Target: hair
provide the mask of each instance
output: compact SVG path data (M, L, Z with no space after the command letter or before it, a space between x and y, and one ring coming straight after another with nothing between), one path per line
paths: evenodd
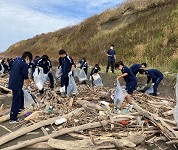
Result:
M33 57L31 52L27 51L23 53L22 58L25 59L27 57L29 57L29 60L32 60Z
M146 71L143 69L139 69L139 73L142 74Z
M114 46L113 44L111 45L109 46L111 46L115 47Z
M59 55L67 54L65 53L67 52L63 49L60 49L62 50L59 50Z
M140 65L144 65L146 69L147 66L147 63L143 63Z
M46 61L50 58L46 55L43 55L41 58L42 60Z
M115 68L117 68L121 65L124 66L124 63L121 61L115 63Z
M101 69L99 65L100 64L95 64L95 66L100 72Z
M36 59L40 58L40 56L35 56L35 60Z

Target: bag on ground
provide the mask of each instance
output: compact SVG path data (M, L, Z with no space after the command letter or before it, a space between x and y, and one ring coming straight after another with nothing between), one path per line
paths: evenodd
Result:
M78 74L78 78L80 82L82 82L87 80L87 76L84 70L82 69L80 69Z
M177 77L176 81L177 79L176 84L176 105L173 111L173 115L176 122L178 128L178 75L177 73Z
M97 73L96 73L92 75L93 79L93 84L96 86L103 86L102 80L99 74Z
M70 96L72 94L77 94L78 93L76 84L73 76L71 75L69 75L69 85L67 87L67 96Z
M33 104L35 103L34 96L33 98L31 94L28 90L24 89L23 88L24 96L24 107L29 107Z
M44 87L46 80L47 76L46 78L46 75L44 75L43 70L42 68L38 69L40 68L36 68L34 74L33 73L35 84L39 90L42 90Z
M127 94L126 90L124 89L122 89L121 85L120 87L120 83L117 79L117 84L114 96L114 105L116 108L120 108L122 104L123 100L124 101Z
M60 79L60 78L62 75L62 68L60 66L58 69L57 67L56 74L56 78L59 79Z

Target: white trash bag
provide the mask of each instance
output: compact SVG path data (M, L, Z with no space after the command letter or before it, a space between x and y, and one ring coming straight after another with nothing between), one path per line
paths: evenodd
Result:
M57 67L56 74L56 78L59 79L60 79L60 78L62 75L62 70L61 65L58 69Z
M31 106L31 105L35 103L35 101L31 94L28 90L23 89L24 97L24 107L26 107L26 108Z
M71 75L69 75L69 85L67 87L67 96L70 96L72 94L77 94L78 93L76 84L73 76Z
M73 70L74 77L78 77L79 71L79 69L78 68L74 68L74 72Z
M36 68L34 74L33 73L35 83L38 89L41 90L43 89L45 84L45 80L46 76L44 75L43 70L42 68Z
M77 76L80 82L86 81L87 80L87 76L84 70L82 69L80 69L78 75Z
M153 85L151 85L151 86L148 90L147 89L145 93L148 94L153 94L154 92Z
M176 105L173 111L173 115L176 122L178 128L178 75L177 73L176 86Z
M125 99L125 98L127 95L127 93L125 89L122 89L121 85L120 87L120 83L117 79L117 84L114 96L114 105L116 108L120 108L122 104L122 103Z
M4 74L4 72L5 70L3 65L1 64L0 63L1 67L0 74Z
M96 86L103 86L102 80L99 74L97 73L95 73L92 75L93 79L93 84Z

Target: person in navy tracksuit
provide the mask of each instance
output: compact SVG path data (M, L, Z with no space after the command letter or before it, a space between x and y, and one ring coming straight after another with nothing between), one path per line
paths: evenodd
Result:
M139 69L144 68L148 67L147 66L147 64L145 63L141 63L143 64L134 64L130 67L130 71L136 76L139 71Z
M88 70L88 63L86 62L86 58L85 57L79 62L80 64L80 68L81 70L82 68L87 76Z
M126 97L126 99L129 104L131 103L131 99L130 95L132 95L134 90L136 89L137 85L137 80L135 76L130 70L127 66L124 65L122 61L120 61L115 64L115 69L117 69L121 70L122 74L122 75L117 77L118 81L120 78L124 78L124 79L126 83L126 90L128 94Z
M159 84L160 84L161 80L163 80L163 75L159 70L155 69L147 69L149 70L140 69L139 72L140 74L147 75L147 84L149 84L152 79L154 93L152 94L155 96L157 96L157 92Z
M37 68L37 64L40 58L40 56L35 56L35 57L32 63L32 80L33 78L33 74L35 71L36 66Z
M53 89L54 87L54 79L51 71L52 67L51 61L50 60L47 55L43 55L38 61L36 66L39 67L43 68L43 71L45 75L46 73L49 78L50 80L50 88ZM40 94L43 94L44 90L43 88L40 92Z
M100 67L99 64L95 64L95 65L94 69L93 67L90 74L90 79L93 87L94 86L94 82L93 84L94 79L93 79L92 75L99 72L100 71Z
M32 54L29 52L24 52L21 58L16 58L16 59L13 63L11 68L9 80L9 89L13 90L12 91L12 104L11 108L10 117L11 122L9 123L17 122L17 116L19 112L23 109L24 109L24 96L22 88L25 80L26 86L29 86L30 84L30 82L28 78L28 65L29 63L32 59Z
M61 87L65 86L65 92L67 92L67 87L69 84L69 75L73 75L74 67L75 69L75 64L72 58L68 55L67 54L65 50L61 49L59 52L59 66L61 66L62 70L61 83Z
M116 59L115 54L114 45L111 45L109 50L107 52L108 60L107 69L106 67L106 72L107 74L110 66L111 66L111 70L113 74L114 73L114 69L115 59Z

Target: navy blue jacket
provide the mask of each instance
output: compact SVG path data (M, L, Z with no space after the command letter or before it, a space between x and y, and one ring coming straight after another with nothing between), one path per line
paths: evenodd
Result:
M159 70L155 69L147 69L149 70L145 70L146 76L147 74L147 80L148 78L147 82L148 84L151 80L152 78L152 82L155 83L156 83L156 82L158 78L162 80L163 79L163 75Z
M130 67L130 71L136 76L136 75L139 71L139 69L143 66L140 64L134 64Z
M88 65L86 61L82 61L80 65L81 70L83 67L83 69L88 68Z
M24 80L28 79L28 66L25 61L25 60L22 59L22 58L18 58L13 62L12 67L10 72L9 83L9 89L14 90L22 90L23 85L24 81Z
M72 58L68 55L65 55L67 56L63 58L59 58L59 65L61 66L63 75L64 77L68 77L68 74L71 70L72 65L76 65L75 64Z
M90 75L91 77L94 73L98 73L99 71L99 69L95 67L93 68L92 69Z
M47 60L39 59L37 63L37 66L44 68L43 69L44 74L47 74L50 70L52 67L51 61L49 59Z
M124 79L126 83L127 84L132 83L136 83L137 85L137 81L135 76L130 70L127 66L124 66L121 71L123 73L121 74L127 73L128 75L124 77Z
M111 56L108 56L108 61L109 60L115 60L114 56L115 54L115 50L113 50L109 49L107 52L107 54Z

